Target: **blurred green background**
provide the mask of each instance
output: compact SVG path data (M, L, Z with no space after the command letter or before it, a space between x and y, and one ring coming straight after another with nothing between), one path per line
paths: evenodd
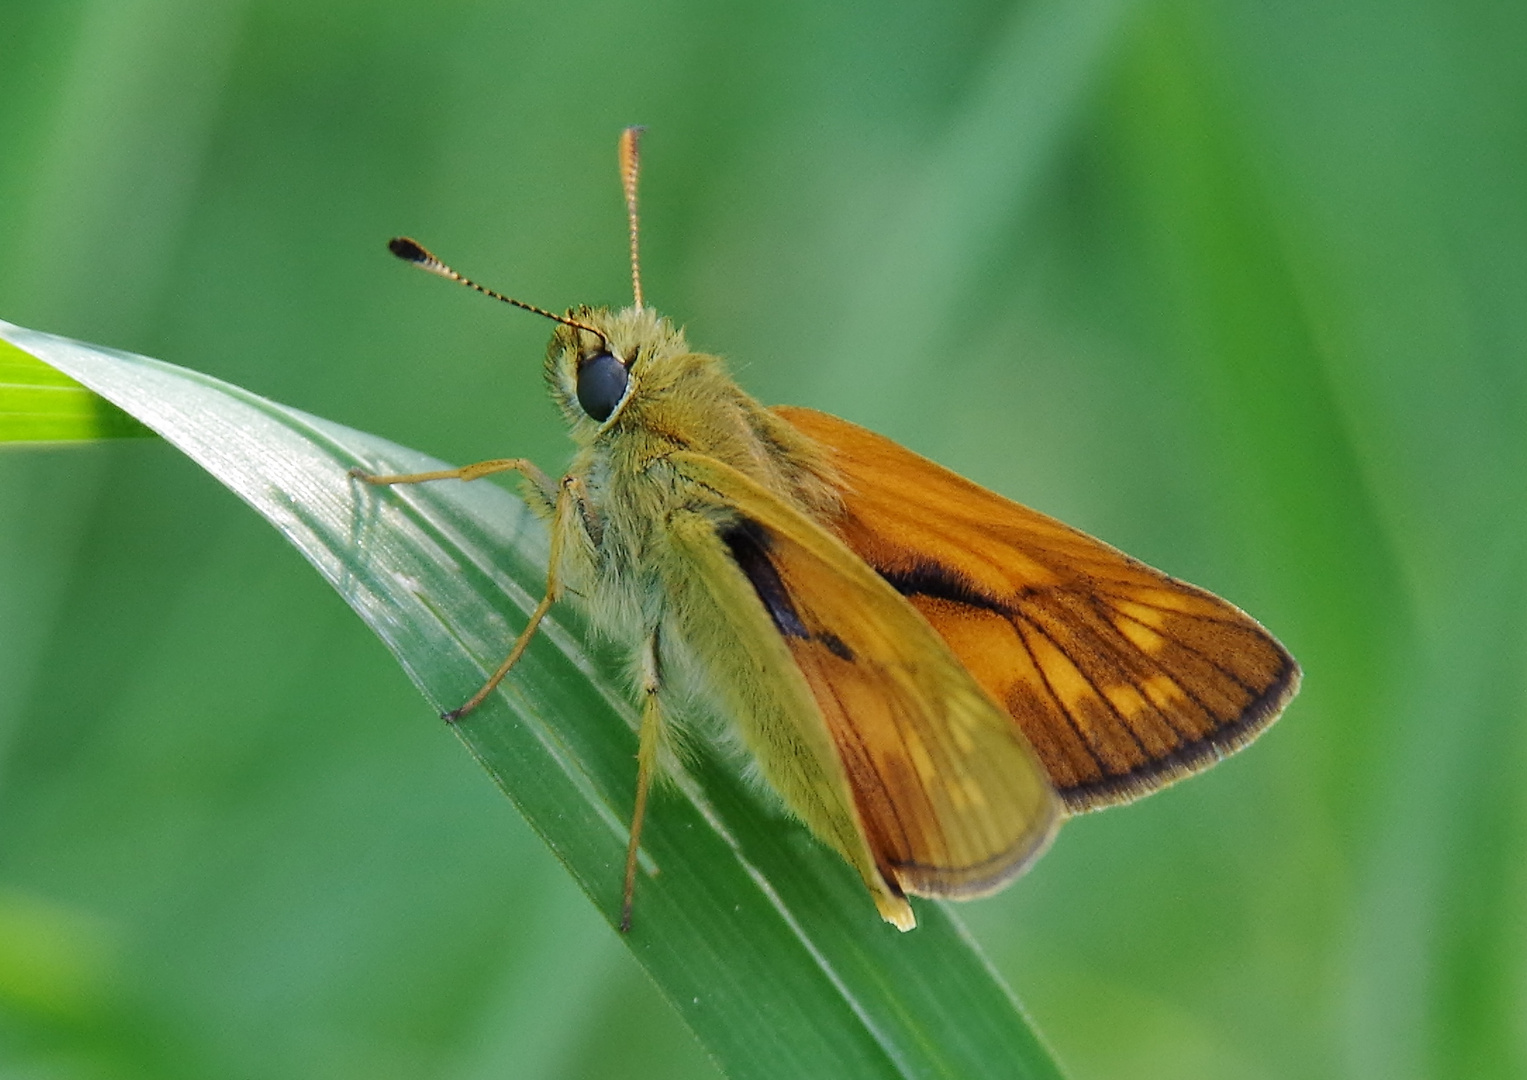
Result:
M629 300L613 140L623 124L645 122L645 292L762 398L837 411L1230 598L1270 626L1305 664L1306 686L1284 720L1244 756L1137 806L1075 821L1029 878L961 912L1076 1080L1167 1077L1512 1077L1527 1074L1527 164L1527 7L1490 2L1031 0L1025 3L407 3L343 0L0 0L0 318L171 360L454 461L524 453L556 469L566 444L539 380L546 325L396 265L382 243L407 231L483 282L548 307ZM164 444L137 442L0 454L0 1074L33 1077L706 1077L715 1071L605 925L335 594L254 515Z

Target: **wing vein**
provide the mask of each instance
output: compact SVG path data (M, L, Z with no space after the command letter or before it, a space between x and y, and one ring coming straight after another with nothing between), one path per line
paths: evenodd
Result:
M1098 594L1083 597L1092 608L1101 628L1106 628L1106 634L1098 627L1089 627L1089 631L1096 640L1109 646L1108 651L1122 658L1129 658L1137 670L1125 672L1125 677L1132 680L1137 692L1142 690L1144 682L1142 667L1162 676L1193 699L1194 703L1212 719L1215 715L1184 687L1176 676L1154 657L1136 645L1120 632L1109 616L1110 610ZM1202 736L1184 727L1172 711L1157 704L1142 692L1141 696L1177 739L1180 746L1199 740Z
M1035 620L1031 620L1038 632L1049 641L1051 645L1071 662L1072 666L1091 690L1093 694L1118 720L1121 727L1135 745L1142 759L1149 761L1153 756L1128 721L1114 706L1111 700L1103 693L1090 673L1067 652L1057 639ZM1062 707L1069 711L1069 706L1062 702Z
M1137 604L1170 614L1243 630L1247 628L1244 618L1228 616L1220 616L1198 611L1191 612L1161 607L1128 594L1101 588L1097 588L1094 593L1100 598L1107 598ZM1194 588L1163 574L1162 578L1167 582L1180 588ZM1120 584L1139 586L1140 582L1121 579L1101 579L1105 580L1115 580ZM1150 586L1159 590L1162 585L1158 582L1149 582ZM1211 595L1206 599L1219 600Z
M1173 636L1169 640L1176 646L1194 655L1246 692L1254 702L1264 691L1242 680L1237 674L1218 663L1200 649L1185 641L1181 637ZM1153 633L1160 633L1155 629L1122 611L1115 610L1117 615L1134 623ZM1219 716L1216 711L1205 707L1211 716ZM1179 686L1183 685L1173 677Z
M927 823L930 827L925 835L925 841L936 840L944 854L945 863L953 853L953 849L944 830L940 814L928 791L925 779L918 774L918 787L932 812L927 815ZM897 738L908 760L912 760L905 735L906 716L898 700L890 711ZM941 748L936 741L931 750L925 741L919 740L925 753L930 755ZM952 775L952 771L944 768L943 775ZM925 842L924 848L932 845Z
M1025 635L1024 629L1019 623L1027 624L1029 620L1020 613L1015 613L1009 621L1014 627L1020 642L1029 656L1034 668L1043 682L1046 690L1082 747L1097 765L1100 775L1106 776L1112 775L1090 740L1058 695L1049 677Z
M823 683L835 702L839 714L845 721L841 735L845 740L851 740L857 753L857 759L862 761L875 776L880 794L879 800L884 810L874 816L884 822L887 815L900 835L901 850L909 851L913 849L912 839L903 820L895 799L891 797L890 788L876 758L866 747L837 686L834 681L824 679ZM861 817L868 818L864 808L860 808Z
M1152 658L1148 657L1161 673L1171 680L1173 684L1195 703L1216 725L1207 735L1190 736L1190 743L1204 741L1212 737L1213 733L1221 724L1219 713L1196 693L1193 687L1185 683L1174 673ZM1195 650L1173 638L1173 644L1177 644L1215 666ZM1124 618L1149 630L1153 629L1121 612L1118 617Z

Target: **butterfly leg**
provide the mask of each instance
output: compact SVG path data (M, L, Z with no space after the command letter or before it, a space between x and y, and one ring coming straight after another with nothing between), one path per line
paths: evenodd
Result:
M639 848L648 797L657 767L657 754L661 736L659 644L658 634L655 630L644 649L642 669L642 717L639 731L638 770L635 801L626 861L620 927L622 933L630 931Z
M560 569L565 535L582 485L575 477L565 477L555 490L552 516L546 592L531 614L524 629L516 640L505 660L478 691L464 705L441 715L448 722L454 722L480 705L498 686L520 659L543 619L561 593ZM419 474L431 479L444 478L427 474ZM518 466L506 464L505 469ZM483 465L500 464L489 462Z
M581 485L577 478L568 476L557 486L551 525L546 592L532 613L505 660L480 689L464 705L441 715L448 722L454 722L480 705L498 686L522 656L545 616L561 593L560 571L564 538ZM517 465L505 463L506 469ZM483 465L501 464L486 461Z
M498 686L521 657L546 614L561 592L560 567L564 536L571 519L572 505L585 503L582 481L570 475L555 485L541 469L526 458L488 460L459 468L407 474L370 474L357 467L349 469L349 475L373 486L386 486L451 479L469 481L502 472L517 471L527 479L526 495L551 517L551 540L546 591L505 660L480 689L464 705L441 715L448 722L454 722L480 705Z
M557 501L558 488L542 470L527 458L488 460L459 468L407 474L370 474L356 466L348 470L350 476L375 486L386 486L452 479L468 481L507 471L519 472L528 482L529 493L534 494L542 512L551 512Z

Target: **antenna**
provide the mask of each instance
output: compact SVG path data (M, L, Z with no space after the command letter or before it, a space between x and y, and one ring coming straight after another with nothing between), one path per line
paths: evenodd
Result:
M645 128L641 126L632 126L625 129L620 136L618 148L619 165L628 215L630 244L631 268L635 307L639 310L644 307L639 264L639 224L637 190L639 167L639 140Z
M598 329L588 324L504 295L478 284L455 271L413 239L406 237L398 237L390 240L388 244L389 250L396 256L417 266L426 271L466 286L490 297L542 316L562 324L594 334L603 342L606 350L614 356L614 351L606 335Z

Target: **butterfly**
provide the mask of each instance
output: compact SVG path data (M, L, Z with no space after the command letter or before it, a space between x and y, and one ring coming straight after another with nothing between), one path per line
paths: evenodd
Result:
M559 323L548 348L545 375L577 449L559 481L518 457L416 475L351 473L375 486L520 473L523 497L550 527L547 591L500 667L450 721L480 705L514 666L554 602L570 594L596 625L631 648L642 705L635 799L625 872L621 928L630 928L641 833L652 784L676 759L676 703L697 693L731 724L762 776L796 817L858 872L882 918L905 931L916 926L908 895L962 899L987 895L1015 878L1042 853L1067 815L1133 800L1207 767L1251 741L1277 717L1299 688L1300 668L1288 652L1250 616L1208 592L1170 577L1067 525L998 495L860 426L808 407L764 407L733 382L718 357L690 349L683 331L643 302L639 269L637 195L639 127L620 136L619 162L628 211L634 304L619 310L581 306L559 315L466 280L410 238L389 242L398 258Z

